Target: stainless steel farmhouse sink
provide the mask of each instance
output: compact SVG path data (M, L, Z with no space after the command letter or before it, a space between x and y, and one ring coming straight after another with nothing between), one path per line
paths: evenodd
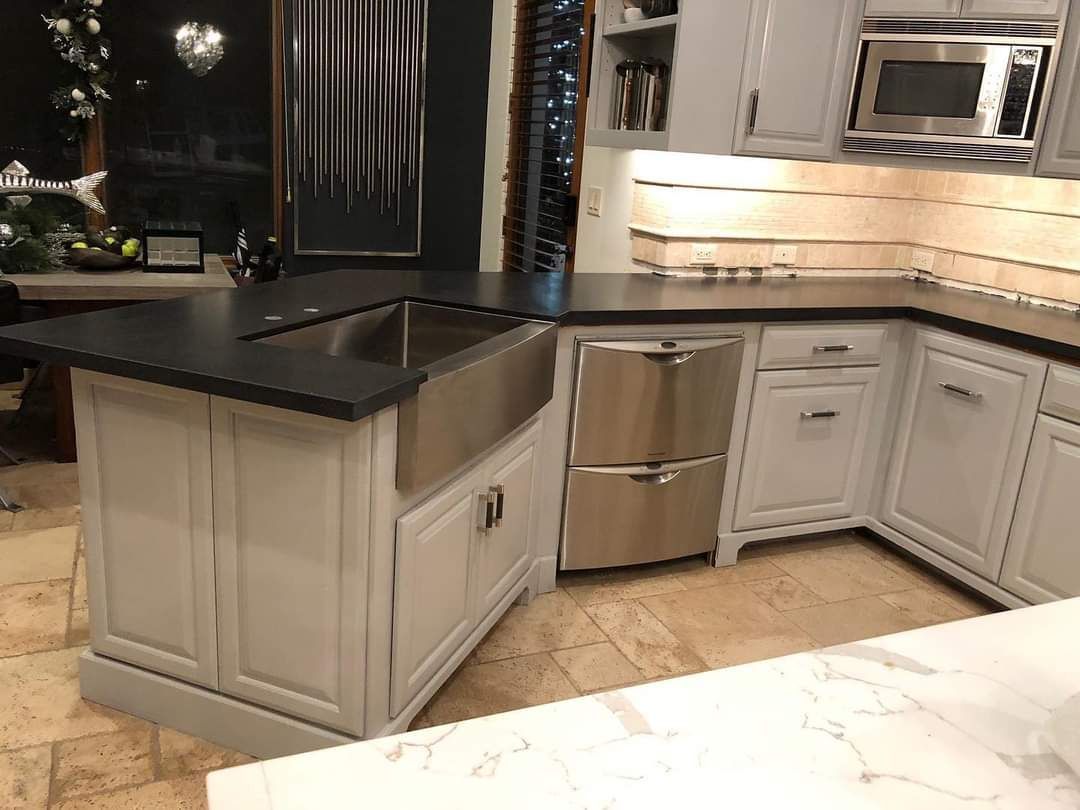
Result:
M397 488L410 491L434 482L481 454L534 415L552 398L557 331L555 324L412 302L403 302L264 337L256 342L420 370L429 375L416 396L399 403L398 424Z

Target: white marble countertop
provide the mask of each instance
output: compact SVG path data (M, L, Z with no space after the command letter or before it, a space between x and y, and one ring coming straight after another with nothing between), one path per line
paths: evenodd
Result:
M210 810L332 810L336 808L677 808L692 807L904 808L1076 808L1080 800L1080 598L666 681L213 773L208 777Z

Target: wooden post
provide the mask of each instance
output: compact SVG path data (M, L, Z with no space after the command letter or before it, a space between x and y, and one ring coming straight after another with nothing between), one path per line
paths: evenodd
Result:
M97 104L95 117L87 121L82 142L82 155L83 173L88 174L106 170L106 158L104 109L103 105ZM87 229L104 229L108 224L106 216L87 210ZM107 183L97 193L104 206L108 209L107 188Z

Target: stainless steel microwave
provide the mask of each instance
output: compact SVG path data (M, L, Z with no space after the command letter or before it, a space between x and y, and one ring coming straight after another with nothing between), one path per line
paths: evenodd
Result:
M869 18L864 23L844 147L848 151L1027 162L1032 159L1055 66L1059 32L1057 23L974 20L925 20Z

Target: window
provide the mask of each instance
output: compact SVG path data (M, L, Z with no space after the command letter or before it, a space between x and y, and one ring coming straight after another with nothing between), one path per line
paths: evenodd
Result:
M591 35L593 0L517 0L514 65L511 87L506 211L504 217L503 270L518 272L559 272L572 269L578 193L580 188L579 160L584 138L585 89L588 66L588 42Z

